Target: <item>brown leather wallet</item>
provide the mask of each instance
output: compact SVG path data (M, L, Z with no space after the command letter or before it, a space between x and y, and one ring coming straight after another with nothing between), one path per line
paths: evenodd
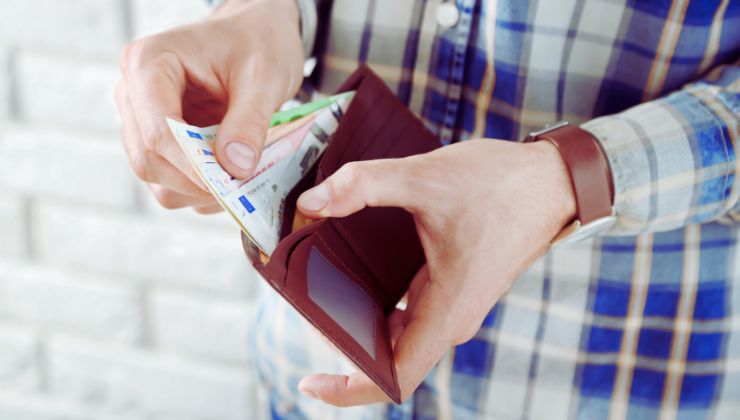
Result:
M400 403L401 395L396 373L387 319L407 290L412 279L426 259L411 215L400 208L367 208L347 217L323 219L291 233L296 200L302 192L322 181L348 162L384 158L397 158L429 152L440 146L436 138L410 110L404 106L378 77L367 66L362 66L339 88L339 92L356 90L355 96L322 157L288 196L283 214L281 240L267 262L263 262L248 237L242 234L244 248L250 260L267 282L379 386L395 403Z

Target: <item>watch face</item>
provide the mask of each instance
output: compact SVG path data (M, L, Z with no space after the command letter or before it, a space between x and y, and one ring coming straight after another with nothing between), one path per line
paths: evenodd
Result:
M617 223L617 216L613 215L600 218L582 226L577 219L573 224L567 227L557 236L551 246L561 246L580 241L606 231Z

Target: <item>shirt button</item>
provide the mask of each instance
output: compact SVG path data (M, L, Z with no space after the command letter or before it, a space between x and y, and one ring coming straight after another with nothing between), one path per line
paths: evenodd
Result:
M459 19L460 13L454 2L447 1L438 5L436 12L436 19L438 24L445 29L450 28L456 25Z

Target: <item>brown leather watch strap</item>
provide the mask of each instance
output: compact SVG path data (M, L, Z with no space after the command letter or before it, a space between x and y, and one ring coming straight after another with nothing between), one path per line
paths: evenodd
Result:
M613 199L613 186L609 164L596 138L589 132L577 126L564 123L550 129L530 135L524 142L546 140L556 146L564 160L570 174L577 207L577 218L582 226L598 219L612 215Z

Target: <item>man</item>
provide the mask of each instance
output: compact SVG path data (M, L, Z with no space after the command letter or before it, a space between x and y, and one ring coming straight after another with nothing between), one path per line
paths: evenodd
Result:
M726 0L582 1L461 0L393 1L226 0L208 20L133 42L122 56L123 77L117 96L130 163L165 208L192 207L203 214L220 210L190 168L167 129L164 117L183 119L198 126L221 122L216 149L219 161L234 177L248 177L259 158L270 114L296 93L303 80L303 58L315 56L319 64L310 81L321 91L331 91L361 63L366 61L447 146L423 156L349 164L298 200L299 208L311 217L342 217L367 206L400 206L413 213L428 261L412 282L406 310L391 315L397 370L405 404L373 409L394 418L676 418L730 418L740 407L740 248L737 244L738 187L735 145L740 135L740 2ZM335 406L360 406L388 400L361 372L349 376L316 374L315 363L323 349L305 345L311 332L272 294L262 306L255 336L256 359L276 417L340 417L345 413L300 396L294 391ZM574 221L584 222L596 196L607 210L578 232L586 240L547 251L556 236L566 236ZM542 135L553 141L515 142L531 131L564 119L571 125ZM591 147L591 158L572 158L567 147Z

